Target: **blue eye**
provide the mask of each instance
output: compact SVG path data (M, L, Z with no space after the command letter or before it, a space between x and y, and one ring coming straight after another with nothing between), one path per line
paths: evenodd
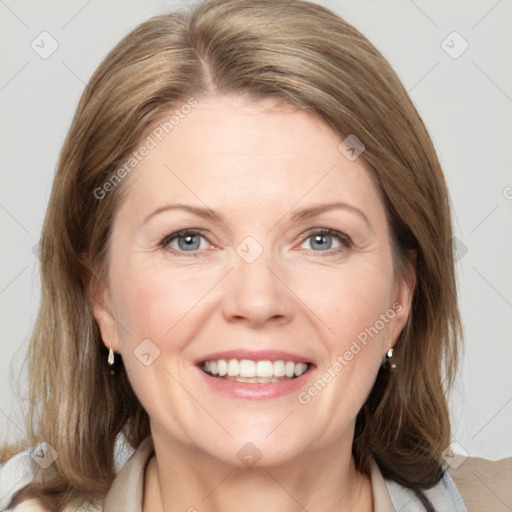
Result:
M341 252L351 247L352 243L349 237L338 231L326 228L323 228L312 231L310 231L304 239L302 243L311 240L310 244L311 248L314 252L325 253L329 254ZM338 246L333 248L333 242L336 238L340 242Z
M192 230L184 230L169 235L163 239L160 245L165 248L169 248L174 252L195 252L201 248L201 238L206 240L200 232ZM173 241L177 241L177 247L172 245Z

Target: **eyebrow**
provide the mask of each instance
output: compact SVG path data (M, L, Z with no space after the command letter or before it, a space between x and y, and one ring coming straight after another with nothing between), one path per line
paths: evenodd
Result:
M372 232L375 232L368 218L364 212L355 206L342 202L331 203L316 205L296 211L291 214L291 220L296 221L301 221L315 217L327 211L335 209L343 209L357 214L365 222ZM209 208L205 208L184 204L174 204L161 206L145 217L143 224L146 224L150 219L159 214L167 211L178 210L182 210L191 213L195 215L215 222L224 223L222 216Z
M185 204L175 204L171 205L165 205L158 208L144 218L143 224L146 224L150 219L159 214L163 212L179 209L191 213L195 215L206 219L223 223L221 215L212 210L208 208L203 208Z
M347 203L341 202L332 203L317 205L297 211L291 215L292 220L303 220L311 218L319 215L327 211L335 209L342 209L350 211L356 214L362 218L369 228L373 231L373 228L368 218L364 212L358 208L354 206Z

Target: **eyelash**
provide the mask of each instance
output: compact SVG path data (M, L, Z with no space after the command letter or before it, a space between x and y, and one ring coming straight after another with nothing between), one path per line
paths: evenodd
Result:
M334 255L342 252L352 247L353 243L349 236L336 230L329 228L313 228L305 233L301 240L301 244L313 236L318 235L327 235L335 237L341 242L341 246L337 248L324 251L320 251L311 249L316 255L320 255L321 257ZM177 250L169 247L169 244L176 239L184 235L200 236L206 239L206 238L202 231L194 229L186 229L172 233L163 238L159 245L170 252L179 256L184 255L195 257L201 256L200 250L192 251L187 255L187 251Z

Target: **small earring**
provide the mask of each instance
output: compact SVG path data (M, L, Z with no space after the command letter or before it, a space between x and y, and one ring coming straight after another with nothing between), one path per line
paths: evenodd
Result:
M393 352L393 348L390 348L387 353L386 355L386 359L384 363L384 367L388 370L394 370L396 369L396 365L393 361L392 363Z
M110 347L107 362L108 360L108 365L111 366L114 364L114 353L112 347Z

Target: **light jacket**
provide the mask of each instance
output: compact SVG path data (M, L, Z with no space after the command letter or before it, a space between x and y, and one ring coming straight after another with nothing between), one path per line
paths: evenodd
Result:
M80 503L73 503L66 508L66 512L142 512L142 504L145 468L154 452L152 438L146 438L134 453L128 453L126 462L122 460L118 465L120 469L103 503L99 503L86 506ZM477 492L471 499L474 505L465 505L450 474L446 471L438 484L425 492L437 512L473 512L498 511L510 497L503 494L501 500L499 493L494 496L497 501L493 502L491 497L486 497L483 508ZM412 491L399 485L395 482L384 479L376 463L374 461L371 468L371 482L374 499L374 512L424 512L425 509ZM37 480L40 471L35 468L29 449L11 458L0 470L0 510L4 510L14 492L31 481ZM470 458L460 466L467 465L471 469L465 474L457 470L452 471L459 487L466 487L467 480L478 478L478 465L473 464ZM12 509L13 512L49 512L34 500L29 500ZM512 458L497 462L502 465L500 474L505 485L509 478L509 487L512 487ZM468 496L479 486L474 483L468 487ZM495 463L481 459L475 459L491 465Z

